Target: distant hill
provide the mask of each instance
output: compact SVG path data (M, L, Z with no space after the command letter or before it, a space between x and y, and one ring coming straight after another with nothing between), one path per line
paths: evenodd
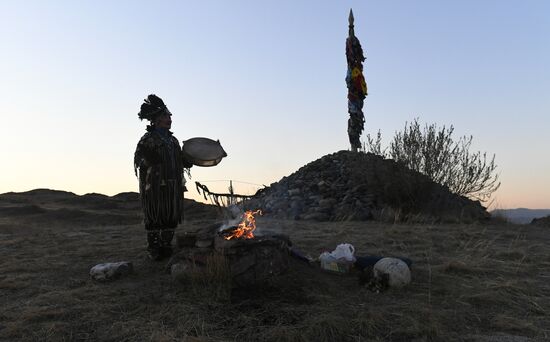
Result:
M53 220L72 224L76 223L89 225L102 224L135 224L141 222L142 218L141 204L138 193L132 192L124 192L112 196L96 193L90 193L82 195L77 195L71 192L47 189L35 189L24 192L11 192L0 194L0 218L15 218L32 222ZM188 220L208 218L216 218L219 214L218 207L184 198L184 217Z
M498 216L503 217L509 220L510 222L518 224L529 224L533 219L537 218L541 218L550 215L550 209L537 209L519 208L514 209L499 209L491 211L491 216Z

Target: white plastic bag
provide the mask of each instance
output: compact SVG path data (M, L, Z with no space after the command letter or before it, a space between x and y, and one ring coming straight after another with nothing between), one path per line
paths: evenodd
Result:
M355 250L352 244L344 243L343 244L339 244L334 251L330 253L332 257L338 260L344 259L349 262L355 262L356 260L355 255L354 257Z
M321 264L321 268L330 271L341 273L348 273L356 259L354 256L355 248L350 244L345 243L337 246L335 250L331 252L324 252L320 255L319 259Z

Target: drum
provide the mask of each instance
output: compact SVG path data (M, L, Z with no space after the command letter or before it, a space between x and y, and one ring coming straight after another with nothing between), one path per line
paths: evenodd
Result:
M202 137L195 137L187 140L183 142L182 151L183 158L190 162L194 165L204 167L208 167L217 165L227 155L220 143L219 140L214 140Z

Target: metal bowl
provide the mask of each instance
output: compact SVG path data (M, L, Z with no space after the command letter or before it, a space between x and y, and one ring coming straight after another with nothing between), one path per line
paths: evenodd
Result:
M227 155L220 143L219 140L214 140L202 137L194 137L183 142L182 151L182 155L184 159L190 162L194 165L204 167L209 167L217 165Z

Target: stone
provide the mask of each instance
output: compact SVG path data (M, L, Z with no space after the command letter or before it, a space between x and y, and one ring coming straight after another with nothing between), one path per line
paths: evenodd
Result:
M326 221L329 219L329 215L325 213L317 212L315 213L307 214L302 217L303 220L322 221Z
M290 209L292 210L296 210L301 211L303 207L303 201L301 200L292 200L290 204Z
M333 198L327 198L319 201L319 206L324 208L331 207L335 204L336 204L337 200Z
M374 265L373 269L373 273L375 278L382 278L384 274L388 276L389 282L389 286L393 288L398 288L403 287L411 283L411 275L410 270L406 263L400 259L387 257L380 260Z
M275 201L271 200L264 202L263 206L262 206L265 210L269 210L268 211L273 209L274 207L274 205Z
M131 262L123 261L122 262L104 263L96 265L90 269L89 273L92 279L98 281L107 281L116 279L122 276L124 276L133 272L133 266Z
M301 194L301 190L298 188L293 188L295 189L288 190L288 195L291 197L296 196Z
M69 232L64 234L68 237L73 237L84 238L92 234L85 232L75 231L77 232Z
M310 200L315 202L319 202L323 197L320 195L311 195L307 198Z
M284 273L289 268L289 249L290 241L287 236L275 234L265 234L267 235L257 236L253 239L246 239L226 240L219 236L214 240L215 252L224 256L228 263L232 279L232 287L249 287L264 282L276 275Z

